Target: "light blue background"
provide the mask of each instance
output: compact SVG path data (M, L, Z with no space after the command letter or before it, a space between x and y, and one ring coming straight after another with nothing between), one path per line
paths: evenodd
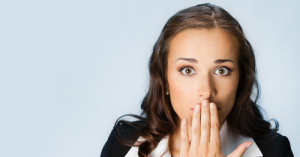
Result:
M180 10L205 1L155 0L148 1L136 0L103 1L89 0L51 0L46 1L30 0L24 1L18 0L0 1L0 157L15 157L19 156L34 157L98 157L116 119L120 116L127 113L140 114L140 104L148 88L148 62L153 46L161 31L167 19ZM262 91L260 103L265 110L267 119L276 118L280 124L280 133L288 136L295 156L300 156L300 138L298 134L300 126L299 101L300 78L299 67L300 3L296 1L269 1L255 0L249 1L231 0L209 1L219 5L228 11L239 21L255 50L258 69L258 77Z

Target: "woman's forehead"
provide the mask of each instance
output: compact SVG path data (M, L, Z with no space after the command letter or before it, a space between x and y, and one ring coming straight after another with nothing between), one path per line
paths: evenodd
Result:
M206 29L202 28L200 29L188 29L180 32L171 39L169 47L168 58L175 61L177 58L184 57L188 57L197 58L201 61L202 60L229 59L237 61L238 57L238 45L236 41L230 34L223 30L218 28L210 29Z

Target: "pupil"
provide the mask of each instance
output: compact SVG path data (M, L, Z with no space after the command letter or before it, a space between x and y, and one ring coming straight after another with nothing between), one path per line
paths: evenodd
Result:
M188 73L189 75L190 71L189 69L188 69L186 69L186 73Z
M224 70L222 69L219 70L220 74L224 74Z

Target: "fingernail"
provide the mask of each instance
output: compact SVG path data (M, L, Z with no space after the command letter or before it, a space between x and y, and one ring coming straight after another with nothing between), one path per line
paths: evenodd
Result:
M210 109L213 110L215 106L214 105L213 103L210 103Z
M246 147L248 148L254 143L251 142L247 144Z
M196 105L196 110L195 108L196 112L198 112L200 111L200 105Z

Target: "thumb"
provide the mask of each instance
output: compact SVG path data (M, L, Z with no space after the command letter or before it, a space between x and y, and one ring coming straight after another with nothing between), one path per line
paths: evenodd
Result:
M245 142L238 146L232 153L227 156L229 157L241 157L247 149L248 148L254 143L250 141L246 141L248 142Z

